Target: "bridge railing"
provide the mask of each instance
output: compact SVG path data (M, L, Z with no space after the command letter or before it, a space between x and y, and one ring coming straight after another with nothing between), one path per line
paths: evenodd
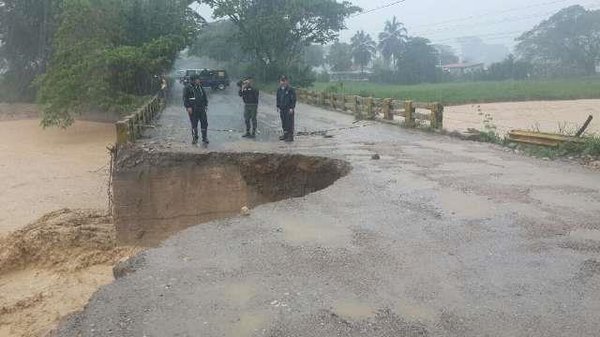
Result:
M365 97L354 95L348 95L341 93L329 93L297 89L297 97L300 102L354 115L358 119L379 119L390 122L394 121L396 115L404 118L404 125L410 127L416 127L419 121L428 122L431 128L438 129L443 129L443 118L444 106L438 102L428 103L396 100L389 98L381 98Z
M116 144L120 145L135 141L140 138L145 126L149 125L164 107L164 103L158 94L146 102L143 106L133 113L116 122L116 131L117 139Z

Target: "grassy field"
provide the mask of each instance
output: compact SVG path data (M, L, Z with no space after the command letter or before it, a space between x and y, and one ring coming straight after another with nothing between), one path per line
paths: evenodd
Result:
M564 100L600 98L600 77L590 77L588 78L535 81L471 82L412 85L390 85L361 82L344 82L343 87L338 83L315 83L313 89L321 91L333 86L337 87L338 91L349 94L425 102L440 102L446 105L457 105L471 103L504 102L515 101L550 100Z

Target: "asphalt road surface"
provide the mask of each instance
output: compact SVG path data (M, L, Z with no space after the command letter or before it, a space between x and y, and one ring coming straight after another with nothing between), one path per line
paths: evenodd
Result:
M153 151L221 151L291 153L332 157L348 161L354 170L327 189L303 197L259 206L247 217L238 217L195 226L170 238L159 247L142 254L132 263L137 271L101 289L82 312L65 321L58 332L59 336L392 336L527 336L532 337L599 336L600 328L600 173L567 163L543 161L508 152L499 147L368 122L354 123L352 117L300 104L297 110L299 130L340 129L328 132L330 139L318 134L299 136L294 144L277 142L278 122L271 96L264 95L260 110L261 135L256 141L240 139L240 133L212 131L209 148L191 146L186 114L178 103L167 108L157 126L140 145ZM241 104L233 91L211 94L210 129L241 129ZM381 156L380 160L370 159L375 152Z

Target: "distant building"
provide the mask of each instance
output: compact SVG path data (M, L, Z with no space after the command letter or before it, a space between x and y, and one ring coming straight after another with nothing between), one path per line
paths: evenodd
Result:
M459 64L454 64L442 65L442 69L447 72L454 76L459 77L469 74L479 72L485 70L485 66L484 63L457 63Z
M487 44L480 37L473 36L469 37L462 37L457 39L457 41L461 47L461 55L463 60L468 60L471 62L481 62L487 65L502 61L510 54L510 50L505 45L499 44Z

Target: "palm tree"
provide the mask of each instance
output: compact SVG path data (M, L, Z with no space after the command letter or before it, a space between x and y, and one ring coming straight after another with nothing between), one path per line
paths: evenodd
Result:
M352 55L355 63L359 64L361 67L361 72L365 73L364 72L364 67L370 63L372 59L376 52L376 45L370 35L361 30L356 33L351 39L352 51Z
M392 60L393 67L396 68L397 63L408 40L407 30L401 22L397 21L397 19L394 15L392 21L386 21L384 31L379 34L379 44L378 46L385 61L389 64L390 60Z

